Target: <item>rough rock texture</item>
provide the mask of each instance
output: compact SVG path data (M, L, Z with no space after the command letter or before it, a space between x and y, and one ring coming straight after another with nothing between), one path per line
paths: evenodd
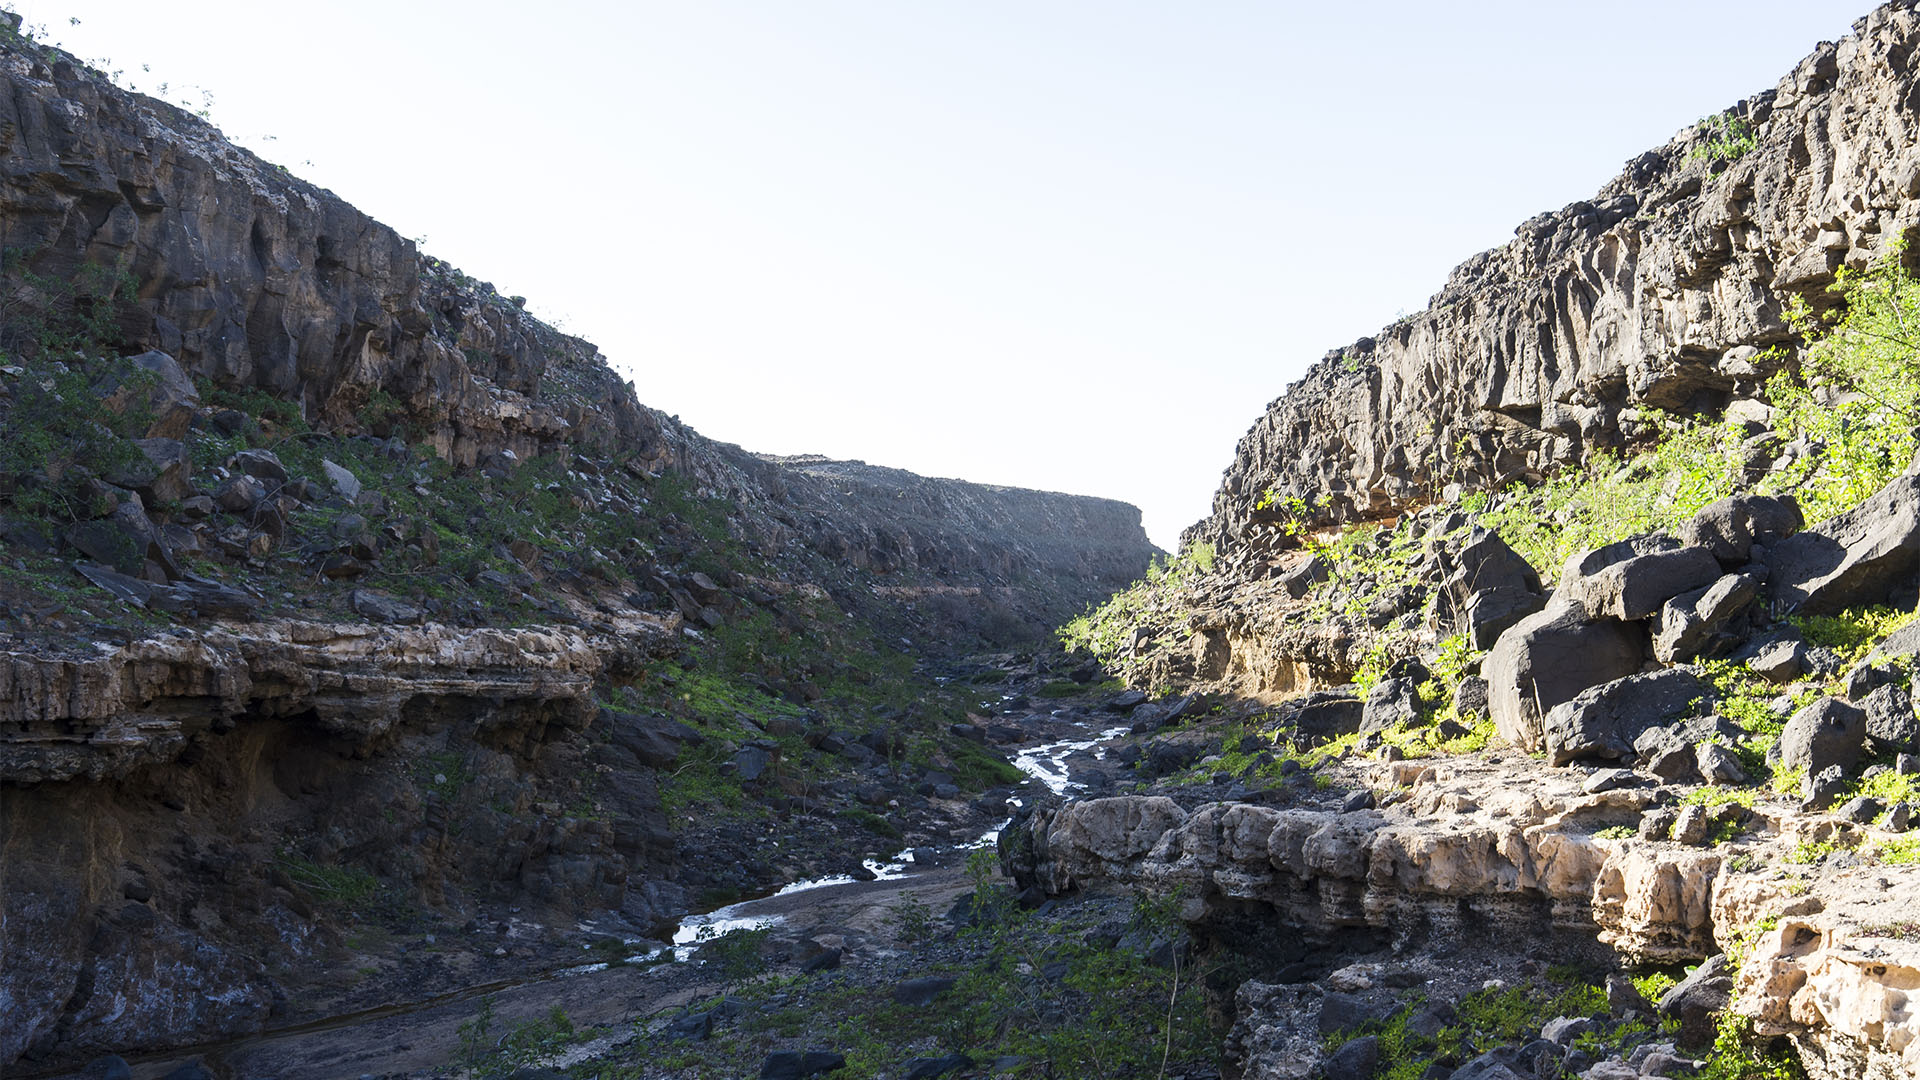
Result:
M1651 792L1631 789L1584 796L1568 778L1547 775L1504 790L1484 780L1503 771L1477 763L1456 760L1439 766L1405 762L1386 767L1381 778L1409 781L1410 799L1394 808L1346 813L1226 803L1207 804L1188 813L1164 797L1122 797L1088 800L1036 813L1019 834L1032 842L1012 859L1015 875L1056 892L1118 884L1162 894L1184 887L1185 917L1197 923L1253 904L1290 926L1314 930L1369 927L1418 941L1430 935L1491 933L1513 939L1598 928L1600 940L1629 955L1665 961L1713 953L1709 905L1719 854L1669 846L1635 847L1591 839L1594 829L1637 819L1650 802Z
M654 777L678 747L652 718L598 709L593 699L638 656L722 621L736 591L762 611L820 600L944 647L943 629L992 627L994 640L1036 637L1144 571L1152 553L1133 507L1109 501L934 479L853 462L765 457L707 439L642 403L591 343L559 333L331 194L227 143L211 125L0 28L0 227L8 257L0 288L7 314L33 309L35 281L83 282L104 270L126 276L136 298L116 310L121 351L154 379L104 389L110 409L152 408L137 459L112 476L153 504L121 491L110 514L61 528L81 578L135 609L185 614L169 632L110 636L96 649L0 652L0 1070L16 1059L233 1038L290 1009L282 989L326 976L325 872L351 867L424 908L461 912L485 904L567 924L604 912L647 934L686 909ZM401 480L328 462L318 475L295 477L261 444L235 452L197 494L187 434L260 432L256 417L202 405L195 379L225 394L291 404L317 435L373 439L433 450L466 482L549 454L570 470L561 504L583 509L612 468L644 490L670 472L690 497L729 504L710 536L661 511L636 542L620 547L604 577L570 566L529 629L455 628L417 604L367 587L339 615L368 623L265 621L245 573L281 541L288 506L332 501L344 532L312 569L332 579L366 574L372 551L407 528L374 509ZM145 513L177 499L181 521L242 513L232 584L190 580L171 547L195 531ZM753 555L768 577L713 579L654 556L704 545ZM503 543L531 581L542 536ZM502 592L520 593L514 578L490 571Z
M311 830L326 834L322 842L437 900L506 883L559 910L623 909L641 921L658 916L640 873L666 870L672 851L646 776L627 776L616 819L542 821L543 815L496 814L449 831L464 806L504 800L511 809L536 788L518 775L539 759L579 763L575 736L595 720L594 678L607 665L672 642L677 619L631 624L619 645L563 629L478 629L285 623L227 627L139 640L92 658L0 657L0 917L8 960L0 969L0 1061L53 1042L99 1051L226 1036L255 1029L285 1000L259 949L267 941L282 963L303 961L321 947L325 932L311 921L313 899L289 874L277 844Z
M1884 1080L1912 1076L1920 1065L1920 1024L1910 1000L1920 988L1920 948L1912 939L1920 918L1920 867L1838 860L1799 876L1774 870L1798 844L1859 844L1868 838L1857 827L1767 806L1758 828L1736 843L1703 849L1643 838L1599 839L1594 833L1648 813L1656 794L1645 789L1583 794L1569 775L1496 760L1453 759L1442 763L1400 762L1372 767L1372 787L1396 794L1388 808L1348 812L1217 802L1184 809L1166 798L1135 796L1069 802L1018 819L1002 845L1002 861L1017 878L1052 892L1120 889L1185 897L1182 917L1201 927L1260 925L1266 938L1324 944L1369 931L1379 936L1367 948L1510 950L1516 940L1552 941L1553 956L1570 961L1598 940L1613 962L1690 962L1713 957L1766 925L1735 983L1733 1008L1765 1033L1790 1035L1814 1080ZM1313 1059L1312 1035L1287 1018L1311 1015L1333 996L1317 985L1273 986L1255 982L1243 987L1230 1052L1279 1076L1297 1075L1281 1063ZM1691 1018L1703 1032L1712 1020L1703 1013Z
M1545 715L1590 688L1639 672L1647 655L1646 631L1636 626L1612 620L1589 620L1577 607L1556 605L1521 621L1501 635L1482 666L1489 685L1489 710L1503 738L1516 745L1532 748L1541 745Z
M592 683L609 655L673 638L676 620L630 623L631 641L618 646L567 630L289 624L244 626L143 639L87 659L0 653L0 785L122 778L141 766L172 761L195 734L227 730L248 717L300 717L327 735L360 745L374 742L423 705L446 708L461 700L484 704L497 715L516 708L539 709L549 722L581 729L593 718Z
M590 342L560 334L526 314L519 303L417 251L413 243L334 196L230 144L209 123L160 101L124 91L62 54L12 45L0 49L0 215L21 269L52 278L70 278L86 263L130 273L139 291L118 327L130 351L160 350L192 375L298 402L309 420L339 432L364 431L367 404L381 393L398 400L412 436L461 466L510 452L520 461L565 445L602 452L618 447L647 469L683 472L704 493L728 498L752 541L770 553L797 546L859 569L902 575L901 585L980 589L954 600L1007 601L993 590L1014 587L1026 594L1020 616L1043 630L1142 573L1152 553L1134 508L1114 501L936 480L853 462L761 457L708 439L641 403Z
M1382 518L1436 497L1445 485L1489 486L1553 469L1642 436L1638 407L1717 414L1731 402L1752 397L1769 372L1763 350L1792 336L1780 317L1785 296L1803 296L1819 306L1837 267L1862 265L1920 222L1920 121L1911 104L1919 76L1920 19L1909 2L1886 4L1856 24L1853 37L1820 46L1779 83L1729 110L1754 125L1757 148L1729 163L1698 153L1707 137L1694 128L1638 157L1593 198L1524 222L1510 243L1461 264L1426 309L1328 356L1280 397L1242 440L1208 516L1183 538L1214 543L1223 553L1285 544L1279 509L1256 506L1265 491L1322 506L1325 519Z
M1786 611L1797 610L1807 614L1834 614L1848 607L1887 603L1890 591L1900 586L1910 587L1920 566L1920 474L1900 477L1856 507L1778 543L1768 553L1774 567L1772 591L1777 606Z
M1670 669L1624 678L1589 689L1550 710L1543 719L1541 744L1555 767L1582 758L1617 759L1631 756L1641 733L1692 711L1698 701L1710 695L1710 688L1687 669Z

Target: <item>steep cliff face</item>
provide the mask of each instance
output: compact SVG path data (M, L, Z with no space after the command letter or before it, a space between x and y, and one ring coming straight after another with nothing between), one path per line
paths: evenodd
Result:
M1731 107L1720 124L1691 129L1628 163L1624 172L1591 199L1525 221L1509 244L1464 262L1425 309L1322 359L1281 397L1242 439L1207 517L1187 531L1185 542L1210 542L1231 558L1250 558L1288 542L1280 523L1295 498L1326 523L1388 517L1439 496L1449 483L1479 489L1542 473L1650 434L1636 411L1646 407L1711 416L1754 394L1781 360L1767 349L1793 343L1782 305L1796 295L1820 306L1838 268L1863 266L1920 226L1920 59L1920 17L1905 0L1876 9L1842 42L1822 44L1775 87Z
M0 431L48 453L0 458L0 1017L0 1069L223 1038L578 963L580 927L604 926L607 943L663 933L687 910L802 877L857 869L862 854L989 827L971 798L1012 772L950 693L914 665L928 653L1031 640L1142 571L1153 552L1130 505L932 478L850 462L768 458L710 440L640 402L590 342L560 334L342 201L229 144L209 125L23 37L0 20ZM51 324L88 329L48 344Z
M462 468L510 454L521 461L565 447L588 454L618 451L653 471L673 470L735 504L742 536L773 554L795 543L840 563L929 585L1037 586L1050 600L1029 612L1037 628L1139 573L1152 553L1133 508L1109 501L925 479L899 471L763 458L711 440L641 403L590 342L558 333L485 284L466 277L337 197L229 143L206 121L164 103L125 91L63 54L34 46L14 33L0 55L9 92L0 103L0 239L19 303L22 277L71 282L97 266L131 276L138 299L117 313L123 351L159 350L217 386L260 391L296 403L313 425L350 433L377 427L366 406L379 397L395 399L412 439Z

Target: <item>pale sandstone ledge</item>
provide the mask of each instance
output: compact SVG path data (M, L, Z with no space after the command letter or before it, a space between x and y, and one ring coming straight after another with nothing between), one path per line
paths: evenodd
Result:
M1920 1076L1920 944L1884 935L1920 925L1920 867L1866 864L1818 869L1790 864L1786 856L1801 842L1846 839L1859 826L1762 805L1754 831L1732 843L1699 849L1665 841L1595 838L1598 829L1635 822L1656 796L1648 787L1583 795L1578 772L1544 772L1525 758L1503 763L1472 759L1375 765L1366 779L1378 792L1398 792L1384 809L1345 812L1212 802L1186 811L1168 797L1132 796L1080 801L1035 812L1029 826L1032 851L1015 856L1016 868L1051 893L1118 888L1186 897L1182 916L1195 924L1266 910L1278 933L1322 934L1371 927L1404 942L1429 934L1452 936L1472 924L1491 934L1537 937L1545 931L1589 935L1626 963L1694 961L1752 941L1734 1007L1768 1033L1792 1035L1815 1078Z
M618 621L617 633L599 634L558 627L468 629L437 624L402 626L294 621L220 625L201 631L177 631L116 646L101 646L95 657L50 657L18 652L0 653L0 784L121 777L140 766L174 759L201 730L226 730L252 717L302 719L350 743L367 745L390 731L412 711L466 701L477 725L496 723L507 714L539 709L547 722L582 728L594 716L593 683L612 659L673 640L680 620L632 613Z

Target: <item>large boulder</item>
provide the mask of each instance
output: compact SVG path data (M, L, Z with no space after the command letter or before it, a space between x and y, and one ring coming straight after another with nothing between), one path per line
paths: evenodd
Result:
M1709 688L1687 669L1678 668L1631 676L1585 690L1571 700L1555 706L1546 714L1542 726L1542 747L1556 767L1577 759L1619 759L1633 754L1636 741L1647 729L1662 726L1693 711L1697 702L1709 695Z
M1390 678L1383 678L1369 690L1364 706L1359 730L1363 733L1384 731L1400 725L1409 724L1419 717L1421 710L1421 701L1418 691L1418 682L1412 677Z
M1313 691L1300 699L1288 718L1298 736L1315 741L1322 741L1357 732L1363 721L1366 703L1345 690Z
M186 434L200 402L197 388L176 360L162 351L149 351L126 359L124 370L116 371L95 386L107 410L117 415L142 412L151 417L144 434L148 438L182 439Z
M1705 548L1725 566L1732 567L1748 562L1755 542L1769 547L1798 532L1805 523L1796 501L1791 496L1736 495L1717 501L1704 508L1680 529L1680 539L1686 544Z
M1781 764L1785 769L1803 769L1810 778L1836 766L1850 773L1859 763L1867 733L1867 714L1861 709L1833 697L1823 697L1800 709L1785 725L1779 741Z
M1766 557L1771 569L1770 586L1778 610L1828 615L1849 607L1883 602L1895 587L1911 585L1920 566L1920 475L1905 475L1896 479L1858 506L1771 546Z
M1488 648L1505 629L1546 606L1546 597L1538 572L1491 530L1475 526L1458 549L1442 549L1437 553L1445 579L1440 595L1440 617L1479 649Z
M1499 587L1474 593L1457 620L1458 629L1475 649L1488 649L1503 632L1527 616L1537 613L1546 606L1547 599L1543 594L1512 587Z
M1660 1015L1679 1022L1679 1042L1682 1047L1706 1047L1712 1043L1718 1015L1728 1004L1733 988L1734 967L1722 953L1710 958L1692 971L1686 978L1663 994L1657 1004Z
M1858 702L1866 717L1865 736L1875 751L1885 753L1907 753L1920 752L1920 718L1916 714L1912 698L1907 688L1894 684L1879 686Z
M1531 750L1542 747L1542 720L1548 711L1589 689L1640 672L1648 654L1648 636L1643 627L1612 620L1591 620L1580 607L1556 604L1517 623L1500 636L1484 662L1482 673L1488 684L1488 709L1501 735L1511 743Z
M1663 604L1653 634L1653 651L1656 659L1668 664L1691 661L1697 657L1726 655L1739 645L1748 620L1737 617L1745 614L1760 589L1759 577L1749 574L1728 574L1709 586L1676 596Z
M109 483L138 492L146 506L158 507L180 501L192 493L190 478L192 470L191 456L185 444L179 440L167 438L133 439L138 456L119 465L107 475Z
M1703 547L1684 547L1642 555L1607 564L1591 573L1562 579L1567 601L1579 603L1590 617L1633 621L1657 614L1670 599L1710 585L1723 575L1719 561Z

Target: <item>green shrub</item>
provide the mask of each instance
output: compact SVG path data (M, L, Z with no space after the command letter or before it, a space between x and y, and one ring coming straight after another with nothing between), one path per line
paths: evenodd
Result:
M1199 543L1172 557L1153 561L1145 577L1060 628L1055 634L1066 649L1083 651L1100 660L1107 668L1131 675L1139 666L1126 650L1136 629L1148 627L1157 617L1169 618L1182 609L1181 594L1199 577L1211 571L1215 554L1211 544Z
M1757 132L1748 120L1728 113L1724 113L1712 117L1704 118L1695 127L1707 140L1689 153L1689 160L1707 160L1717 162L1728 162L1737 160L1757 148Z

